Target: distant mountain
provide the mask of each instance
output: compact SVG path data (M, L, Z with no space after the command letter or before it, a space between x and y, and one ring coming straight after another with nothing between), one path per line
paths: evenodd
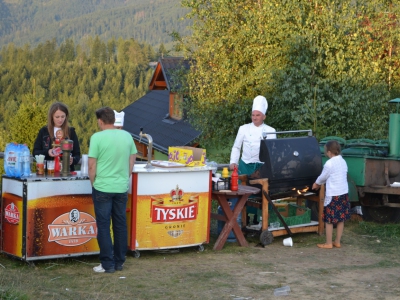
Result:
M0 0L0 48L12 42L17 46L28 44L34 46L55 38L59 44L69 38L73 39L75 43L80 43L88 36L98 36L105 41L113 37L126 39L133 38L140 42L145 42L151 45L157 50L162 43L169 50L172 45L172 39L168 34L175 30L182 35L191 34L187 27L189 24L189 20L181 20L188 11L180 6L180 0Z

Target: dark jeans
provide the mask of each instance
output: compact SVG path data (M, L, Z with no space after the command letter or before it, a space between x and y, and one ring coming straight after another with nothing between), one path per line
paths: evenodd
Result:
M126 207L128 198L127 193L105 193L92 188L92 197L95 211L97 227L97 238L100 250L100 260L102 265L105 270L109 270L122 266L125 261L125 256L128 248L127 239ZM113 246L110 230L110 222L112 219L112 226L114 242Z

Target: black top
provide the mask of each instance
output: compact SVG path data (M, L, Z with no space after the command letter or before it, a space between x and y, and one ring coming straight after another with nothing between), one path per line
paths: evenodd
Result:
M50 148L52 148L53 141L51 139L47 126L45 126L40 129L37 137L34 144L33 156L38 155L45 155L45 160L53 160L54 158L49 156L48 152ZM71 152L73 158L73 162L70 166L70 171L75 171L74 165L79 163L81 154L79 142L74 128L70 126L69 131L70 133L68 138L73 141L73 149Z

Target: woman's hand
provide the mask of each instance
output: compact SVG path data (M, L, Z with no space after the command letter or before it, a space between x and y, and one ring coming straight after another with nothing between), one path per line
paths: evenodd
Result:
M236 166L237 169L238 165L234 163L233 163L231 164L230 164L229 168L232 172Z

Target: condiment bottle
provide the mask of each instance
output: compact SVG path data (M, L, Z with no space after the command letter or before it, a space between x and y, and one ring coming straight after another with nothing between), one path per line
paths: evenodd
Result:
M224 167L222 173L222 177L224 178L228 178L229 176L229 172L227 167Z
M237 191L238 189L238 176L237 167L235 166L231 176L231 190L233 191Z

